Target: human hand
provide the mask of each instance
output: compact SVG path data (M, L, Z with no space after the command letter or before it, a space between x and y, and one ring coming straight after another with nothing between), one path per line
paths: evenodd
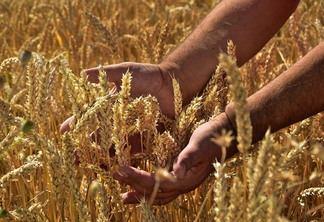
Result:
M210 174L213 170L213 166L212 164L216 158L220 160L222 154L221 152L221 148L211 141L215 134L220 134L222 129L230 130L234 130L227 118L226 114L224 113L214 119L204 124L197 128L191 137L189 143L183 151L178 156L173 165L173 171L170 173L175 176L176 180L172 181L168 180L160 183L159 190L153 203L153 204L160 205L166 204L175 199L179 195L191 191L200 185ZM114 173L114 178L121 182L131 186L136 191L123 194L123 202L127 204L134 204L139 202L142 197L149 198L152 194L155 183L156 183L154 174L128 166L121 166L118 171L119 172ZM233 156L237 151L235 145L227 149L227 156Z
M170 118L174 118L173 95L172 80L165 66L152 64L140 63L127 62L113 65L108 65L103 67L107 75L108 81L115 83L118 91L120 88L122 76L128 70L132 73L131 92L131 97L137 97L149 94L157 98L162 113ZM98 75L99 77L99 72L98 68L93 68L85 70L85 71L88 76L88 80L92 83L99 83ZM69 125L73 118L71 117L65 120L61 126L60 131L63 135L64 132L70 131Z

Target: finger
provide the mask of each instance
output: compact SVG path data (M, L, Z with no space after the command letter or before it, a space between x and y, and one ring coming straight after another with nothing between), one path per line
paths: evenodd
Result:
M74 118L74 116L71 116L71 117L64 121L61 126L60 129L60 133L63 134L66 132L70 131L71 129L69 123L70 125L70 123Z
M143 198L145 198L147 202L148 200L149 202L150 196L141 194L136 192L127 192L122 195L122 199L124 204L136 204L140 203ZM161 198L155 198L154 202L153 200L153 205L163 205L168 203L177 198L178 195L168 195L167 197Z
M118 172L115 172L113 175L114 178L121 182L131 186L132 187L137 191L143 193L151 193L155 183L154 175L142 170L139 170L129 166L121 166L118 170Z
M121 64L109 65L103 67L107 75L108 79L110 82L114 82L117 86L119 86L121 82L122 74L126 72L128 68L126 62L125 64ZM86 70L85 71L88 76L88 81L90 81L92 83L98 83L99 81L99 70L96 66L95 68L91 68Z
M117 172L113 174L113 177L119 181L130 186L139 193L144 194L150 195L153 191L153 190L155 183L155 177L154 175L142 170L139 170L135 168L128 166L121 166ZM165 181L159 185L159 190L162 192L158 192L156 195L157 198L165 198L171 196L179 195L181 192L183 184L181 182L175 181Z
M143 194L141 194L137 192L128 192L123 194L122 195L122 200L124 204L135 204L140 203L141 199L144 198Z
M116 94L120 89L120 87L114 86L113 86L109 93L110 94Z
M150 199L152 194L150 193L143 193L135 191L136 192L129 192L122 194L122 199L127 201L127 203L133 204L138 202L139 201L144 198L148 200ZM166 199L171 199L178 196L180 194L177 192L173 192L175 193L162 193L155 196L155 199L161 199L159 200Z
M125 184L129 185L135 190L139 193L150 195L153 191L155 183L155 176L145 171L141 170L128 166L121 166L117 172L112 175L117 180ZM162 182L159 186L160 193L159 191L156 195L157 198L165 198L171 196L176 196L180 194L182 189L184 185L181 181L172 181L171 180Z
M117 180L125 186L126 185L127 185L131 186L134 190L139 193L146 194L151 194L153 190L152 187L144 186L134 183L131 183L131 185L130 184L130 182L127 182L123 175L118 172L117 172L113 174L113 178Z
M134 168L129 166L121 166L118 170L118 172L115 172L113 175L114 178L121 182L131 186L135 190L140 193L145 193L149 194L152 193L155 183L155 178L154 174L149 173L145 171ZM168 180L163 182L159 185L159 189L163 192L157 194L158 197L164 198L166 196L163 194L168 193L174 195L179 194L181 190L181 188L184 184L180 181L177 180L175 181Z
M180 180L183 179L186 174L192 167L195 162L195 159L191 152L185 152L185 150L183 150L175 160L173 166L173 171L176 178Z

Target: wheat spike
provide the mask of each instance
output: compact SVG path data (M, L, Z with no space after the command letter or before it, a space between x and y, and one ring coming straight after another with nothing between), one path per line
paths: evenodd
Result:
M21 101L22 97L26 96L27 90L28 89L23 89L21 90L13 96L11 100L10 99L10 103L15 104L19 102L20 99Z
M156 138L156 143L155 141L156 146L153 149L153 154L155 154L157 158L157 166L161 167L159 168L164 168L166 167L169 156L169 151L170 147L166 146L169 144L173 142L170 138L168 133L164 133L161 135L157 135Z
M243 192L243 185L239 178L240 177L235 176L233 180L233 183L230 190L229 195L230 196L228 210L226 217L226 222L238 221L242 219L242 216L246 206L245 207L244 202L242 206Z
M123 208L122 200L120 195L121 193L121 188L119 184L116 180L114 180L110 174L106 171L94 165L89 164L85 167L91 170L100 175L101 178L104 184L108 184L107 185L110 191L110 197L114 203L118 204L119 206Z
M179 83L175 78L172 78L173 91L174 95L174 102L175 118L177 120L179 118L182 111L182 95Z
M18 58L16 57L10 57L12 58L8 58L2 61L0 67L0 75L4 75L6 71L8 71L11 65L14 64L18 63L20 62Z
M34 212L29 211L28 209L19 208L13 211L10 211L8 216L9 216L10 219L17 221L27 221L34 222L41 221L37 214Z
M39 115L35 116L34 119L38 124L39 129L41 134L43 134L49 130L47 127L48 125L46 120L48 116L48 109L49 105L48 94L48 88L50 77L49 79L50 73L50 66L49 62L42 57L35 53L33 53L33 56L36 67L37 72L36 75L36 89L35 87L36 95L36 100L34 110L37 113L39 113Z
M63 158L61 152L58 151L54 146L54 145L47 141L43 141L44 145L47 145L47 151L46 156L47 154L48 163L47 168L48 166L49 173L53 187L54 194L54 198L59 201L63 199L64 198L67 191L67 187L66 185L67 179L63 172L61 170L57 170L64 164L63 162Z
M66 84L65 87L68 97L71 102L72 106L72 110L75 116L75 119L79 119L82 111L83 111L81 108L81 104L85 104L84 97L85 99L84 91L80 89L80 85L78 81L75 77L71 70L65 67L60 67L60 71L62 74ZM73 128L73 125L71 124L70 128Z
M142 132L144 128L142 123L144 117L143 110L145 110L145 102L143 102L143 98L142 96L135 99L128 104L127 111L125 114L125 120L127 125L126 128L128 129L128 133L132 134L137 127L138 132Z
M8 133L4 139L0 142L0 150L1 152L0 156L3 156L3 153L2 152L6 152L4 151L9 148L10 144L12 144L17 136L18 136L20 132L21 131L17 129L19 128L16 128L14 129Z
M79 135L83 128L87 126L87 125L92 122L90 121L94 118L95 114L101 112L98 110L102 110L109 109L109 105L116 100L117 97L114 95L108 95L102 97L98 97L94 103L91 107L88 107L86 104L82 110L86 110L87 111L83 114L79 113L80 116L79 119L76 119L76 123L74 128L72 128L74 136L75 135Z
M98 189L95 199L96 203L96 206L98 210L98 214L97 221L99 222L103 222L110 221L109 218L109 208L107 205L108 200L107 199L108 194L107 193L105 189L101 178L98 176L97 184L96 185L96 189Z
M27 97L25 105L28 111L28 118L31 119L35 119L34 116L35 114L34 109L36 102L35 96L34 96L36 93L36 82L37 84L36 75L36 64L33 62L32 62L26 66L27 72L27 84L26 82L27 90Z
M83 34L84 32L82 41L83 43L83 47L81 47L79 51L80 51L81 56L80 60L81 60L80 64L81 68L86 68L88 63L88 61L90 58L88 55L89 48L88 45L88 39L90 35L90 21L87 21L87 23L84 28L83 32Z
M306 189L301 192L300 193L298 198L299 202L299 204L303 207L307 206L306 205L305 200L309 197L315 197L319 198L324 196L324 187L311 187Z
M87 206L83 204L81 194L76 182L76 172L74 168L74 164L75 160L73 153L74 153L74 147L71 136L68 132L63 135L63 154L64 164L63 168L65 173L65 175L69 184L69 188L72 193L74 200L76 204L76 209L78 213L79 220L82 222L83 221L89 221L89 212Z
M98 67L99 73L99 77L98 75L99 80L100 90L101 96L103 96L109 94L110 90L110 87L109 86L107 74L104 69L102 65L99 65Z
M90 20L92 24L99 32L102 36L102 41L108 45L111 49L113 53L117 56L118 56L118 50L117 45L112 35L105 25L103 25L101 21L95 16L89 12L88 11L84 11L84 15Z
M153 213L152 209L147 201L144 198L140 200L140 202L139 206L142 214L143 220L143 221L148 222L157 222L159 221L155 214Z
M246 98L246 93L243 85L241 81L240 72L238 68L235 63L231 57L225 54L221 54L219 60L221 61L221 65L226 72L228 76L228 80L230 84L230 89L233 94L234 98L235 107L236 121L237 131L238 137L237 135L237 140L239 144L238 149L241 153L245 153L250 147L252 140L252 129L250 117L250 113L248 109Z
M273 151L273 139L270 134L270 130L268 130L263 141L262 140L262 145L258 153L256 164L252 161L249 162L248 173L249 188L248 217L250 220L254 220L254 219L259 212L257 210L262 203L261 201L265 195L265 188L269 185L266 184L269 174L268 168L271 163Z
M214 212L215 212L214 221L221 222L219 221L224 221L227 214L227 204L225 200L225 198L227 191L227 182L225 178L224 167L224 165L222 165L218 162L217 162L213 164L215 169L215 173L214 174L215 178L214 193L214 202L216 206L215 205Z
M10 107L10 104L1 98L0 99L0 117L2 118L6 118L4 117L8 116Z
M276 195L271 195L268 201L265 218L264 218L267 222L276 221L280 221L283 219L280 216L279 206L278 199L274 196Z
M201 106L202 101L202 97L195 97L187 107L186 106L184 110L182 110L182 106L179 110L180 114L177 116L173 126L170 127L170 130L176 141L180 149L184 147L188 141L189 139L190 133L191 133L197 119L201 118L201 113L200 113L202 105Z
M38 168L43 166L41 162L37 161L34 161L27 163L14 170L9 172L0 178L0 189L2 189L6 187L10 182L13 179L23 174L32 172Z
M159 36L159 38L154 51L154 59L155 63L161 62L160 61L163 56L165 52L165 42L168 36L169 32L169 25L167 22L163 27L161 32Z

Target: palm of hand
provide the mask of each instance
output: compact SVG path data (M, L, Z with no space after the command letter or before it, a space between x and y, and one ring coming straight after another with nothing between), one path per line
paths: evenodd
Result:
M168 180L161 183L159 187L161 192L158 193L153 203L159 205L165 204L175 199L179 195L191 191L200 185L209 175L213 169L212 163L215 162L215 158L221 156L221 151L211 140L215 131L219 130L223 127L217 122L213 128L209 122L199 127L193 134L188 145L179 155L173 165L173 171L171 172L177 180L173 181ZM124 203L138 203L140 199L144 197L149 198L152 193L155 182L155 178L153 174L127 166L123 166L114 175L115 179L129 185L135 189L135 192L128 192L123 195L123 199Z

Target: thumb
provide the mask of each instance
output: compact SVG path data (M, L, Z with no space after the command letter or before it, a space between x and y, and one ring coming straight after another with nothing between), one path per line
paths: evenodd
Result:
M71 129L69 123L70 125L70 123L74 118L74 116L72 116L70 117L63 122L60 128L60 133L63 134L66 132L70 131Z
M176 159L173 164L173 168L174 174L175 175L177 179L183 179L184 177L191 168L192 168L194 160L193 159L192 155L191 155L188 153L183 153L183 152L179 154L179 155Z

